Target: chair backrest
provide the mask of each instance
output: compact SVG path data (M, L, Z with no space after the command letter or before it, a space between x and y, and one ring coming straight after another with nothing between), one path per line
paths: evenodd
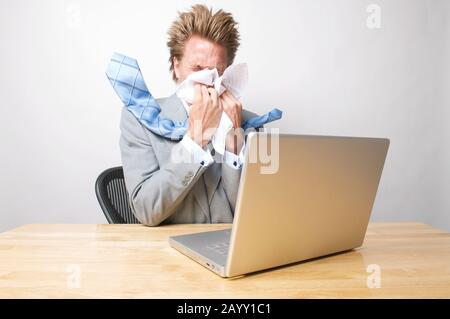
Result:
M110 224L136 224L140 223L136 218L131 210L128 199L128 193L126 189L122 166L110 168L102 172L98 177L95 184L96 195L102 210Z

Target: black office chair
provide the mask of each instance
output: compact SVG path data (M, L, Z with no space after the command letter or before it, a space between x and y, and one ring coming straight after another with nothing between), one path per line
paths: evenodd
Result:
M110 224L138 224L140 223L133 214L130 207L128 199L128 193L125 186L123 171L122 166L110 168L102 172L98 177L95 184L96 195L102 210Z

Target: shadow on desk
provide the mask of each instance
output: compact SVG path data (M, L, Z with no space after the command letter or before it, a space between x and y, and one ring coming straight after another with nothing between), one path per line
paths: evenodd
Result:
M324 263L336 263L336 259L333 259L333 257L339 257L339 263L335 266L340 268L340 265L345 258L347 253L349 258L351 258L352 266L353 267L362 269L366 269L366 264L365 266L363 255L357 251L362 248L359 247L354 249L351 249L322 256L301 261L266 269L230 278L225 278L228 280L235 280L245 278L249 278L253 276L263 275L271 272L280 270L289 272L289 268L300 267L305 264ZM298 269L294 270L298 272Z

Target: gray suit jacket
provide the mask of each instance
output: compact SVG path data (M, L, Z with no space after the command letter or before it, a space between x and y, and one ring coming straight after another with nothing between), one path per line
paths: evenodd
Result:
M192 161L179 163L171 155L173 151L184 156L190 156L180 143L158 136L146 128L124 107L122 111L120 129L121 127L120 147L126 186L129 194L130 205L136 217L141 223L151 226L173 223L231 223L233 219L241 170L237 170L224 163L216 162L207 168ZM184 121L187 117L186 111L180 99L175 94L167 98L157 100L161 106L161 115L176 121ZM243 111L243 120L256 115L247 111ZM215 154L216 159L219 154Z

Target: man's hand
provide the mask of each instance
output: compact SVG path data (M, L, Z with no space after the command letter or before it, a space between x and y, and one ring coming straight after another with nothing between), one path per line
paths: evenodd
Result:
M242 105L229 91L225 91L220 97L223 109L228 116L231 120L233 124L233 128L228 134L226 140L226 149L231 152L235 154L239 153L241 149L243 144L244 138L243 130L241 129L242 115Z
M222 102L223 110L228 115L231 120L233 124L233 129L239 128L241 127L242 117L242 105L239 100L236 99L229 91L225 91L220 97L220 101Z
M219 99L217 92L214 88L208 88L204 85L199 84L195 84L195 88L193 104L191 105L189 115L189 124L188 135L199 145L203 148L211 139L219 123L223 111L221 102Z

